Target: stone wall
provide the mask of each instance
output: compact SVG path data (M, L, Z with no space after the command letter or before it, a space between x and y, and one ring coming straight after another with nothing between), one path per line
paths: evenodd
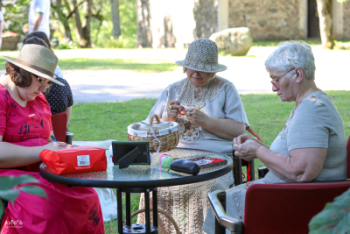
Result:
M343 29L344 27L343 35L343 39L350 39L350 1L348 1L343 4Z
M299 35L299 4L298 0L281 0L277 1L273 0L229 0L229 28L238 27L248 27L250 30L254 40L273 40L296 39Z

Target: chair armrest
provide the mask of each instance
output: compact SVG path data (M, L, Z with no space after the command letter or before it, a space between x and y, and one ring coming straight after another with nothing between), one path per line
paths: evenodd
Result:
M233 233L238 234L243 233L243 221L232 217L226 214L224 206L222 204L222 200L226 200L226 192L223 190L218 190L211 192L208 196L210 203L211 206L215 214L216 218L220 225L224 226L226 228Z

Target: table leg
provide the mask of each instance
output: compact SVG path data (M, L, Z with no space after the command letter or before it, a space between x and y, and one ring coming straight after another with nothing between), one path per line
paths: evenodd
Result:
M125 193L126 203L126 224L127 226L131 226L131 210L130 197L130 193L128 192Z
M146 234L150 234L150 206L149 195L149 191L147 188L147 191L145 193L145 214L146 230Z
M119 234L123 234L123 220L122 209L123 211L122 206L122 193L121 189L117 189L117 200L118 216L118 232Z
M155 190L152 192L153 206L153 225L154 227L158 227L158 214L157 199L157 190Z

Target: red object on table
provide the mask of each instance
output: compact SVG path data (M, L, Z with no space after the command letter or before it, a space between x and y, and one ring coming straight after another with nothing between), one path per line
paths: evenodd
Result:
M79 147L74 147L53 151L45 149L39 155L43 162L53 171L57 174L65 174L86 172L101 171L107 171L107 159L105 153L105 149L96 147L88 146L81 146Z
M210 162L213 163L224 161L223 159L216 158L212 161Z

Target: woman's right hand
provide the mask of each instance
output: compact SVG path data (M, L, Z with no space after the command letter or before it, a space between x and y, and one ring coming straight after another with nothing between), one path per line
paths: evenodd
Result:
M180 112L180 111L184 111L184 107L180 105L180 102L176 100L171 100L170 103L171 104L167 107L168 121L176 121L178 116Z
M46 145L47 147L45 148L49 150L56 151L62 149L68 148L72 147L72 146L64 142L50 142L50 143Z

